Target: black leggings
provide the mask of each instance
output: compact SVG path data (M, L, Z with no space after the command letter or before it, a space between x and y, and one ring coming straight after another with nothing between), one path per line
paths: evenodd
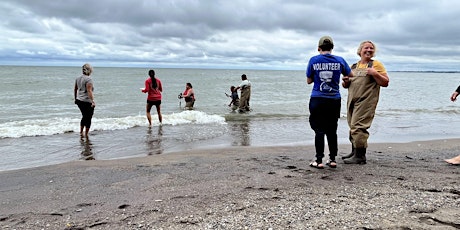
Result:
M338 150L337 130L338 124L338 120L340 116L341 100L339 99L331 99L327 98L311 97L309 105L310 115L309 120L311 128L315 131L315 138L316 158L318 163L322 163L322 159L324 156L324 144L325 146L324 136L327 137L330 154L329 156L331 160L335 160Z
M93 117L94 111L94 107L91 106L92 104L88 102L84 102L82 101L76 100L76 104L77 104L82 114L82 118L80 124L81 127L85 127L89 129L91 125L92 115Z

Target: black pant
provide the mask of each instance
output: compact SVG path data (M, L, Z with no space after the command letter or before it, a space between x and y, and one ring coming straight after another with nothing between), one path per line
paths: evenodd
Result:
M80 124L81 127L85 127L89 129L91 125L92 115L93 117L94 111L94 107L91 106L91 103L82 101L76 100L76 104L77 104L82 114L82 118Z
M334 160L337 155L338 149L337 130L338 124L338 120L340 116L341 100L339 99L324 98L318 97L312 97L309 103L309 107L310 115L309 120L311 128L315 131L315 139L316 159L317 163L322 163L322 159L324 156L324 136L327 137L330 154L330 159Z

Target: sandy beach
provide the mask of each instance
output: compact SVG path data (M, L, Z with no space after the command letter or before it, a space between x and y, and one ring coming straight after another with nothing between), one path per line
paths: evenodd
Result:
M460 154L460 140L450 139L422 142L370 144L367 165L345 165L338 159L338 168L315 169L307 166L314 155L314 146L264 147L240 147L206 150L198 150L118 160L77 161L51 166L0 172L0 229L460 229L460 167L449 165L442 160ZM340 151L343 155L349 149L349 145L340 145Z

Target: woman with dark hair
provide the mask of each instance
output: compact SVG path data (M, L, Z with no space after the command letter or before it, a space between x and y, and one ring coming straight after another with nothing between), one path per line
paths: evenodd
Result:
M145 82L145 88L141 89L143 93L148 93L146 108L146 114L149 124L149 128L152 125L151 116L150 112L153 105L155 105L157 112L160 125L162 124L161 106L162 92L162 84L160 80L161 79L156 78L155 75L155 71L150 69L148 73L149 77Z
M77 78L75 82L74 89L74 96L75 104L77 104L82 114L82 118L80 124L80 136L83 137L83 131L85 128L85 135L87 139L91 124L92 117L94 113L94 109L96 105L94 100L93 89L94 91L93 82L91 75L93 69L90 64L87 63L82 66L82 75Z
M190 83L186 83L186 86L184 92L183 91L182 96L186 102L185 109L193 109L194 104L195 100L195 96L192 84Z

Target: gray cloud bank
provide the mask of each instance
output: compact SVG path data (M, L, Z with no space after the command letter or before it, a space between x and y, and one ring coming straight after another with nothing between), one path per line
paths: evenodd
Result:
M79 0L50 1L46 0L3 0L0 4L0 29L0 65L81 65L84 61L101 66L110 66L228 68L283 69L305 69L309 57L317 54L317 40L324 35L331 35L335 41L334 54L342 56L350 63L358 60L356 49L362 40L373 40L377 45L378 50L376 59L381 60L390 71L422 70L427 71L460 71L460 44L459 40L460 26L456 19L460 13L460 1L415 1L407 0L365 1L352 0L346 1L324 0L320 1L270 0L261 1L251 0L240 1L184 0L159 1L139 0L101 0L97 1Z

